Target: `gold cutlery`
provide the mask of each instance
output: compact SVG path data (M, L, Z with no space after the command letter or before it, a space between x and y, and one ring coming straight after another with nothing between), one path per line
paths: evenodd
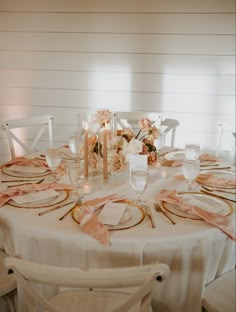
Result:
M236 202L236 200L230 199L226 197L214 194L208 191L200 190L200 192L214 197L218 197L216 198L227 200L232 202Z
M20 184L8 185L8 188L19 186L29 184L40 184L46 179L42 179L38 181L28 181L30 180L21 181L21 182ZM10 182L15 182L13 181L7 181Z
M150 207L146 206L144 207L143 207L145 214L149 219L151 223L153 229L154 227L155 229L155 224L154 224L150 210Z
M236 190L232 192L227 190L217 189L216 188L212 189L208 187L204 186L206 185L201 185L202 187L203 188L208 191L211 192L216 192L214 191L226 193L234 195L236 195Z
M159 211L163 213L174 226L176 223L166 212L162 207L160 207L162 206L157 203L153 203L154 207L155 207L156 211Z
M34 178L32 179L33 178L29 179L25 179L11 180L1 180L2 183L15 182L31 182L37 179ZM39 181L43 181L45 179L43 179L39 180ZM38 178L37 180L38 182Z
M206 171L211 170L222 170L231 169L231 167L229 166L227 167L213 168L206 169L208 170ZM200 169L200 171L203 170L207 170L203 168L204 169Z
M80 206L82 202L82 198L84 197L80 197L76 202L74 206L71 208L64 214L59 218L60 221L64 219L76 206Z
M43 212L38 213L39 216L41 216L50 212L54 211L58 209L66 206L70 204L74 203L74 200L67 203L64 203L60 205L58 205L43 211Z

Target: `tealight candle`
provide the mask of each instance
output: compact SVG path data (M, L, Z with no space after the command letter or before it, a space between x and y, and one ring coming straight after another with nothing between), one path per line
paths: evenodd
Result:
M157 162L156 164L156 168L160 168L162 166L161 163Z
M167 171L163 170L161 173L161 177L163 178L167 178L168 174L167 175Z
M91 188L89 184L84 184L83 186L83 190L85 194L87 194L91 193Z

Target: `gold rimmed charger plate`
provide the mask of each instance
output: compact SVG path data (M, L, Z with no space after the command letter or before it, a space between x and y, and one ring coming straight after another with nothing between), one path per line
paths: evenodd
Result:
M18 204L12 200L9 200L7 203L8 205L19 208L28 208L32 209L39 208L51 207L55 205L61 204L66 201L69 196L69 191L67 190L57 190L58 193L59 191L59 195L48 199L32 202L30 203Z
M236 175L234 171L222 170L221 171L220 168L218 169L201 170L200 174L210 174L216 177L217 178L222 178L230 180L235 180ZM223 186L207 183L202 183L203 185L213 187L216 189L235 189L235 186Z
M2 168L2 172L6 175L11 177L24 178L38 178L46 176L51 174L51 171L47 171L40 173L30 173L18 171L11 170L11 166L9 165Z
M195 206L197 206L203 210L214 213L224 216L229 216L232 212L232 208L230 204L225 200L217 197L206 194L195 192L181 192L180 194L183 199L184 203L189 204ZM179 209L178 205L162 202L162 207L170 213L175 215L179 217L186 218L194 220L201 220L203 219L194 214L185 213Z
M164 157L168 160L180 160L185 158L185 151L181 150L182 151L177 150L179 151L172 151L165 154Z
M109 231L122 230L128 229L133 227L139 224L144 220L145 216L145 214L141 207L132 202L128 200L123 200L118 202L121 203L127 204L127 206L126 210L123 215L119 224L114 226L108 225L108 229ZM77 218L78 210L86 206L86 202L85 202L79 206L76 206L72 211L72 217L75 222L79 224L78 217ZM101 211L103 209L97 209L95 212L98 216Z

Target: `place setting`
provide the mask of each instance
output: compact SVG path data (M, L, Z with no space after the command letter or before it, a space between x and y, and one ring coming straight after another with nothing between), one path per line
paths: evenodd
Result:
M230 219L228 217L232 214L233 210L232 206L228 202L227 200L198 192L180 192L176 190L169 190L163 189L155 198L156 202L161 206L164 211L175 216L191 220L199 221L203 220L218 228L228 235L231 239L236 240L233 226Z

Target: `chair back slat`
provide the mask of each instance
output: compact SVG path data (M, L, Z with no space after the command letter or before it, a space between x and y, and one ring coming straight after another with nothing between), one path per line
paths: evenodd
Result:
M104 299L108 301L109 291L112 288L110 300L114 300L114 292L125 297L115 304L113 309L108 312L119 312L128 311L139 306L138 312L148 311L151 306L151 295L154 285L167 277L169 273L169 266L158 262L153 264L130 267L102 269L94 269L84 270L77 268L70 268L38 264L14 257L8 257L4 262L6 267L13 271L19 285L26 294L26 298L30 299L29 305L38 302L38 305L49 312L55 312L59 310L55 306L56 301L59 297L64 298L67 294L63 289L73 288L73 295L76 299L78 305L78 299L81 294L84 300L86 291L90 293L92 289L95 293L100 290L105 295ZM35 283L40 283L56 287L62 291L51 298L46 298L43 294L39 292L39 288L34 287ZM132 292L128 293L124 291L128 288L132 288ZM89 296L89 304L91 305L92 296ZM103 296L99 297L102 301Z
M23 150L24 154L28 154L38 150L38 146L39 142L43 135L48 128L48 135L49 147L52 148L53 146L53 121L54 119L52 115L44 115L42 116L36 116L25 118L9 120L2 122L2 127L6 134L8 141L11 155L12 159L20 155L17 155L15 143L17 143ZM36 128L37 126L38 131L34 138L30 139L30 141L27 145L24 141L23 143L23 138L20 136L19 129L28 128L32 128L32 127Z

